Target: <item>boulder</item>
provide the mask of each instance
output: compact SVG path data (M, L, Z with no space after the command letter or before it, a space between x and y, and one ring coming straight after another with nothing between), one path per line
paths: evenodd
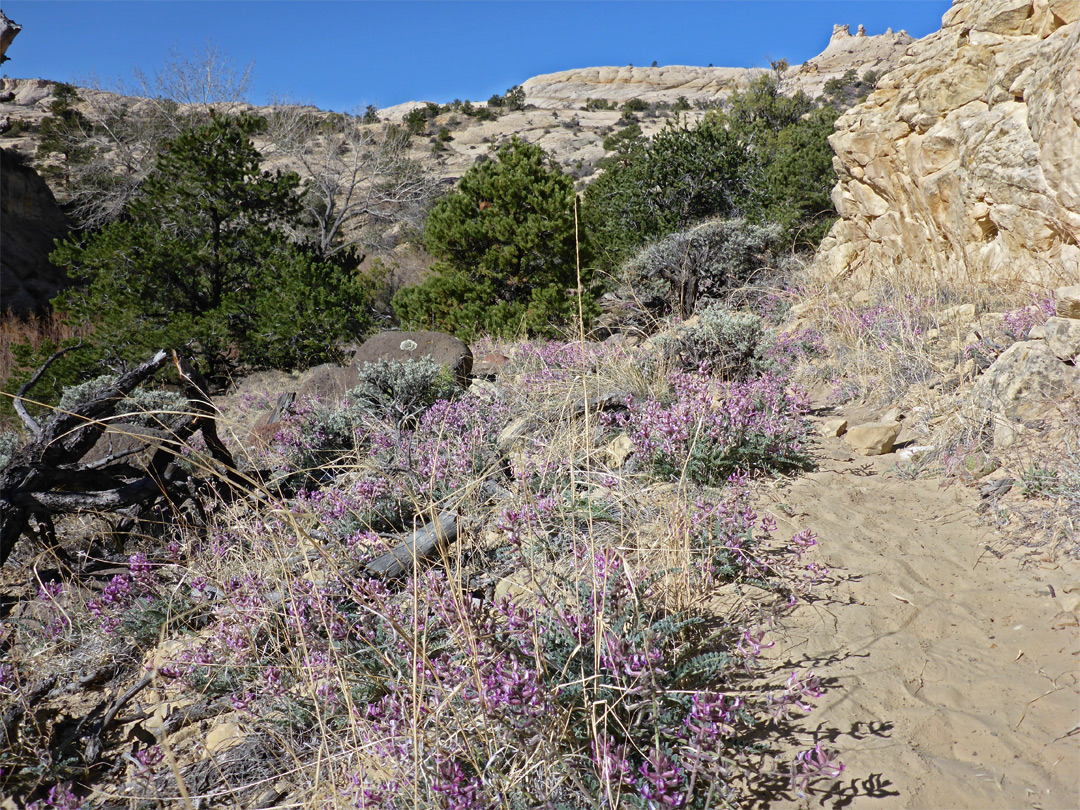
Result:
M980 376L972 390L969 401L977 415L988 414L998 419L1017 421L1042 418L1046 401L1080 394L1080 369L1062 362L1047 343L1041 340L1017 342L1004 351L990 367Z
M335 364L323 364L309 369L301 375L297 387L297 394L301 400L315 400L325 405L339 405L344 398L347 392L356 387L359 382L356 366L342 366Z
M425 331L406 332L395 331L380 333L370 338L361 345L354 356L352 365L355 370L366 363L375 363L381 360L401 362L427 357L449 370L463 388L467 385L473 362L473 356L468 346L453 336L439 332Z
M1051 350L1062 362L1075 364L1080 355L1080 320L1060 317L1051 317L1043 324L1033 327L1029 333L1029 339L1040 339L1045 341Z
M892 452L894 443L902 427L898 421L867 423L849 428L845 435L845 439L854 452L864 456L873 456L886 454Z

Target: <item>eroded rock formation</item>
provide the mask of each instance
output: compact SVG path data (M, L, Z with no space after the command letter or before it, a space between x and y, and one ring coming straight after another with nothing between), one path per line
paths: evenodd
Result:
M898 68L883 78L867 101L844 114L831 138L839 180L832 197L841 218L821 247L816 268L833 279L852 278L865 285L876 276L973 283L988 282L1054 285L1080 278L1080 0L955 0L939 31L914 43Z

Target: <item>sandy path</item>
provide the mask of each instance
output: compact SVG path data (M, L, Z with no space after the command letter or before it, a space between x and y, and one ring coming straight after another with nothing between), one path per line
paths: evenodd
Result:
M823 601L799 609L786 624L772 653L791 666L814 669L830 687L804 726L839 751L846 766L841 791L775 802L770 807L935 808L1080 808L1080 673L1078 669L1080 630L1061 615L1063 590L1079 582L1077 565L1022 569L1008 554L1001 558L986 548L997 538L977 521L977 497L964 487L941 488L937 480L907 481L881 475L895 460L883 457L877 460L823 461L820 469L768 498L787 507L790 529L812 528L819 536L819 554L839 581Z

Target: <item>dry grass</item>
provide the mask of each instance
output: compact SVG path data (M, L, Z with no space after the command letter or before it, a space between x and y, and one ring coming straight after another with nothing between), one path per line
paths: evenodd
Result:
M65 340L89 337L92 330L88 324L74 324L63 315L50 309L43 315L32 313L25 319L17 316L9 309L0 319L0 389L5 386L16 366L16 359L12 349L17 345L26 343L35 351L48 342L58 346Z

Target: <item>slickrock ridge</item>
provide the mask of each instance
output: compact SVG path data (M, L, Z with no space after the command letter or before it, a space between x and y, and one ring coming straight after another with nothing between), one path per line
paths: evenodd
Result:
M674 65L653 67L592 67L557 72L536 76L523 83L527 103L542 109L560 109L596 98L621 104L633 98L649 103L674 101L683 95L691 104L698 102L712 103L726 97L732 90L746 87L751 80L769 71L763 68L700 67ZM837 25L825 51L804 64L790 67L784 74L786 92L802 91L812 96L820 95L828 79L841 77L848 70L856 68L861 74L869 70L888 70L895 66L914 40L904 32L867 36L863 33L851 36L847 25Z
M943 18L941 30L912 44L900 66L883 78L871 97L842 116L831 139L839 180L832 197L841 218L821 247L817 267L832 278L852 277L863 283L876 275L902 273L912 264L940 279L1027 281L1051 285L1080 279L1080 41L1080 3L1076 0L957 0Z

